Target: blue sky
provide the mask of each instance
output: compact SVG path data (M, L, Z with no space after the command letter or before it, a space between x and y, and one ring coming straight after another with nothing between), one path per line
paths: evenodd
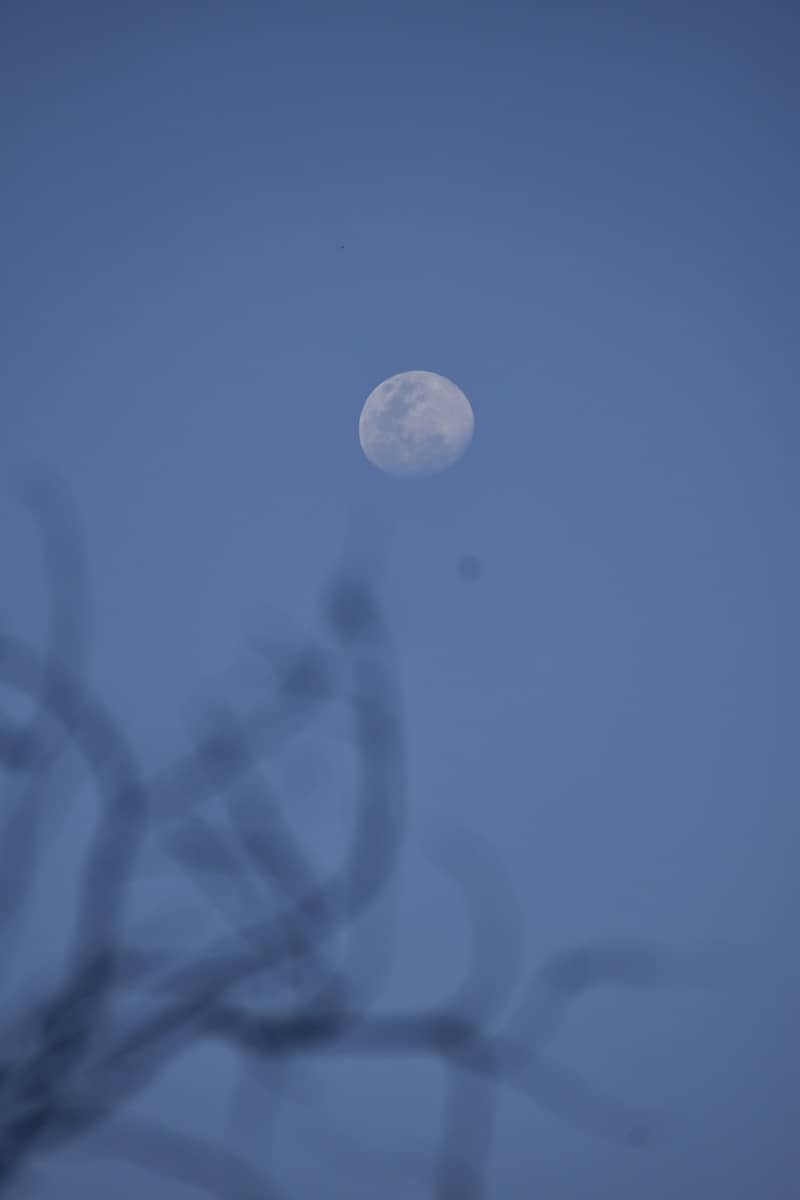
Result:
M408 7L5 3L0 24L2 351L0 358L0 465L7 496L16 471L30 463L52 464L67 482L84 526L93 575L93 677L148 762L168 757L183 734L186 698L229 673L280 620L300 630L313 620L319 584L366 513L382 533L386 598L405 688L414 822L463 819L497 850L520 897L530 958L576 939L627 934L673 944L743 943L784 965L741 995L600 996L563 1035L562 1058L600 1086L667 1115L665 1143L633 1158L514 1101L503 1108L492 1162L493 1196L641 1197L785 1195L797 1173L798 973L783 961L795 944L797 609L798 282L797 18L790 4L603 5L563 3ZM475 440L459 465L433 478L396 480L373 469L358 447L357 421L365 397L384 377L415 368L446 374L467 393L476 415ZM430 998L458 910L412 845L401 912L419 940L402 986ZM2 619L38 638L42 599L35 548L21 515L4 500ZM199 1095L219 1065L200 1056L152 1099L161 1114L188 1109L213 1128ZM398 1134L413 1127L420 1092L435 1095L433 1074L391 1084ZM362 1089L351 1077L354 1130L370 1137ZM463 553L480 557L482 577L466 583L456 569ZM298 1194L331 1194L311 1171ZM140 1196L140 1176L114 1183Z

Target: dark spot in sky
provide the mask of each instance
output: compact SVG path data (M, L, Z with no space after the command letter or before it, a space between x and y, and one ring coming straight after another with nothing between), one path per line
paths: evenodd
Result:
M627 1140L629 1145L636 1148L643 1148L649 1144L650 1140L650 1131L646 1125L640 1124L634 1124L628 1132Z
M461 578L467 581L474 581L481 577L482 571L482 565L480 560L476 555L470 554L465 554L458 559L457 569Z

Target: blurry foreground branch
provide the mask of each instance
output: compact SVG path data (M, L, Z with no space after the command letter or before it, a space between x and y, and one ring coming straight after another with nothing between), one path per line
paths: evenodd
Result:
M395 1011L383 1002L392 939L379 946L358 931L392 878L406 831L406 753L403 713L390 640L375 587L362 563L344 563L322 592L319 636L311 643L283 649L271 695L243 713L217 701L198 724L191 752L148 776L110 712L87 683L88 609L85 558L67 496L53 481L39 480L27 498L43 545L49 605L48 639L43 653L0 628L0 685L26 699L29 717L0 716L0 944L8 967L46 835L59 761L68 749L79 756L96 803L96 820L79 887L75 932L59 982L21 1011L0 1009L0 1196L48 1154L98 1134L97 1146L213 1197L286 1197L285 1185L244 1162L230 1150L128 1115L122 1110L189 1046L201 1040L221 1041L275 1082L291 1060L339 1055L426 1056L441 1065L443 1108L426 1194L443 1199L480 1200L489 1187L490 1145L496 1099L503 1088L520 1092L585 1130L624 1144L644 1144L649 1130L636 1113L595 1094L549 1058L548 1045L568 1007L598 984L638 987L705 980L713 963L639 944L619 943L564 950L521 981L521 914L501 866L478 836L459 830L439 846L439 863L460 891L472 933L469 971L445 1004L426 1011ZM332 706L347 714L356 767L352 830L347 850L326 875L289 822L269 770L272 759ZM156 947L139 933L129 910L155 851L215 909L226 931L199 949Z

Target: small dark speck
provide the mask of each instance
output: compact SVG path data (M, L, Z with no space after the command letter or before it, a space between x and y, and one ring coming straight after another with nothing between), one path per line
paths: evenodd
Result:
M628 1132L627 1140L629 1145L636 1148L643 1148L649 1144L650 1140L650 1131L647 1126L640 1124L635 1124Z
M473 581L479 579L482 573L482 565L480 560L476 555L468 554L463 556L458 560L457 569L461 578L467 581Z

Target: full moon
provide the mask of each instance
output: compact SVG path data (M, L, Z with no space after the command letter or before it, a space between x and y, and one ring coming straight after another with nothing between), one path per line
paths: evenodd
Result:
M471 442L474 430L474 415L467 397L451 380L433 372L417 370L397 374L383 381L367 397L359 419L359 440L367 460L380 469L395 476L429 475L449 467L460 458Z

